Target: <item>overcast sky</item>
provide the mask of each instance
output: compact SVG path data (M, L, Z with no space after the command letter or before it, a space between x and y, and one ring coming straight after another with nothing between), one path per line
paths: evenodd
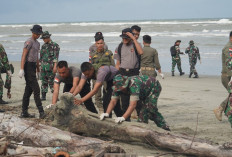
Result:
M164 19L177 19L200 18L228 18L232 17L232 0L0 0L1 7L0 12L0 23L30 23L53 22L69 22L92 21L103 21L126 20L141 20Z

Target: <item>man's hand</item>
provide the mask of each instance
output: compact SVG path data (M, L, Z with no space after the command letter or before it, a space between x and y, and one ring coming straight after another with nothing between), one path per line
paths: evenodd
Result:
M125 119L124 117L123 117L119 117L115 118L115 123L121 123L126 120Z
M100 116L100 120L104 120L104 118L108 118L109 116L109 114L107 113L102 113Z
M128 32L126 32L126 35L130 37L132 40L136 40L136 39L132 33Z
M8 77L12 77L13 76L11 71L9 70L8 69L7 74L10 76Z
M164 74L163 73L159 73L162 79L164 79Z
M20 69L20 70L18 75L21 79L24 75L25 74L23 69Z
M50 104L46 106L45 109L48 109L52 107L53 105L54 107L54 104Z
M74 100L74 104L79 105L81 105L83 102L82 103L81 99L79 99L75 98Z

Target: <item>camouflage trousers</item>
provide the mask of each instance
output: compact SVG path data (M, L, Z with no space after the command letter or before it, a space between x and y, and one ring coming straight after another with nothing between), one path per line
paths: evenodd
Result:
M222 74L221 77L221 81L226 90L228 90L228 84L230 80L230 76L225 75L227 74ZM228 102L228 96L226 99L222 101L220 105L223 109L224 111Z
M141 109L138 118L138 122L141 122L148 123L148 121L149 119L155 122L158 127L162 127L166 125L166 123L163 116L162 115L158 110L157 105L158 98L160 94L162 88L161 87L160 83L157 81L156 80L156 84L152 90L149 96L143 100L142 101L140 105L141 105Z
M3 86L8 89L12 88L11 87L11 79L7 73L6 75L5 86L3 81L0 73L0 98L3 94Z
M196 68L195 68L197 61L198 60L189 60L190 68L190 73L198 74L197 73Z
M172 56L172 72L176 71L175 70L175 67L177 63L177 67L180 73L181 71L182 73L181 64L181 59L174 59Z
M228 117L228 121L230 122L232 128L232 94L230 94L228 98L228 101L225 111L224 111L226 116Z
M53 87L55 74L51 71L45 71L41 70L41 82L42 80L41 88L41 92L43 93L47 93L48 91L48 86L50 87L52 94L54 90Z

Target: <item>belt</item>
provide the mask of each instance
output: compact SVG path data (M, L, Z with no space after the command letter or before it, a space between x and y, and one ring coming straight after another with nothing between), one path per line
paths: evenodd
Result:
M150 70L154 71L155 69L156 68L148 67L141 67L141 70Z
M120 68L120 70L128 72L130 71L131 72L135 71L139 71L139 68L131 69Z

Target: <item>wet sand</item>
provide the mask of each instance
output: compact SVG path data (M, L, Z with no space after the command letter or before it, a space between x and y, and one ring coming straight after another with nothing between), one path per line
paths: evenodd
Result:
M188 74L181 76L177 73L175 77L171 77L170 73L165 73L165 78L163 81L158 75L157 79L161 81L160 82L162 86L162 91L158 102L158 106L159 110L163 115L170 126L173 133L183 133L189 135L194 135L195 130L197 125L197 133L196 138L201 138L205 139L221 144L231 141L232 134L232 130L226 116L223 115L222 121L220 122L216 119L212 110L216 107L226 98L228 94L224 87L223 87L221 83L220 76L201 76L197 79L192 78L188 78ZM18 77L18 74L20 66L20 62L12 62L15 68L15 72L12 79L12 98L8 99L6 96L6 90L4 87L4 94L3 99L9 102L9 104L0 106L1 109L7 109L6 113L12 113L10 114L20 115L21 111L22 98L23 96L25 85L25 80ZM144 145L139 146L131 144L123 144L119 144L124 147L127 152L131 154L146 155L157 155L157 152L155 148L150 146ZM35 113L37 117L40 116L35 106L33 96L31 96L29 111L31 113ZM49 89L46 101L43 101L43 106L49 105L51 103L52 95ZM148 125L156 125L151 120ZM5 74L2 74L2 77L5 81ZM63 91L61 86L60 93ZM41 81L38 82L41 84ZM197 124L198 119L198 126Z

